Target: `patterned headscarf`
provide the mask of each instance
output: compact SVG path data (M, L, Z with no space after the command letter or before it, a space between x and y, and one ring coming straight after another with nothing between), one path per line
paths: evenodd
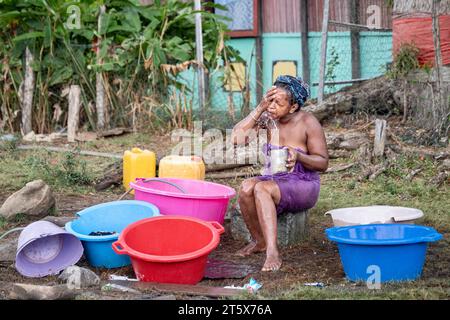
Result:
M296 77L286 75L282 76L279 76L276 80L274 84L275 86L279 84L285 84L288 88L292 95L295 104L296 102L301 108L305 103L310 95L310 89L307 83L303 81L301 77L296 78Z

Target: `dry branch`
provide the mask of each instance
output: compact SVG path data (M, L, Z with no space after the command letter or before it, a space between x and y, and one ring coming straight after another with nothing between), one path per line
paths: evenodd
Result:
M336 167L329 168L324 174L334 173L344 171L355 166L358 163L351 163L349 164L336 166Z
M260 173L255 171L256 172L240 172L224 173L214 174L210 174L206 176L209 179L223 179L240 178L244 177L248 178L260 175Z
M98 132L98 137L103 137L118 136L131 132L131 130L124 128L113 128L115 129L106 130Z
M239 295L243 293L243 291L238 289L231 289L219 287L213 287L198 285L170 284L155 283L145 282L131 282L119 280L109 282L116 284L129 287L138 290L153 291L179 294L199 296L216 297L234 297Z
M419 173L423 171L423 168L419 168L417 169L416 169L412 171L407 175L406 180L411 181L412 181L415 176Z
M369 142L368 136L365 132L349 131L348 132L340 133L330 132L326 132L327 147L332 150L342 150L351 151L356 150L364 144Z
M122 159L122 155L109 153L105 153L92 151L76 151L71 149L58 147L47 147L35 145L21 145L17 147L17 149L22 150L44 150L54 152L74 152L81 155L91 156L102 157L118 159Z
M114 164L106 168L102 178L98 180L94 186L96 191L100 191L105 190L114 185L119 185L122 183L123 173L123 169L122 164ZM206 173L216 172L230 170L250 166L250 164L222 164L218 165L206 165ZM230 173L208 174L207 177L213 179L224 179L240 177L247 176L251 176L251 173L243 173L241 172L236 174L234 173Z
M214 172L230 170L239 168L244 167L251 166L251 164L209 164L211 165L206 165L206 171L207 173Z
M448 172L444 171L439 173L429 181L429 183L438 187L439 187L447 181L448 184L449 175Z
M346 150L329 150L329 157L330 159L347 158L351 157L352 153Z
M388 167L384 164L377 164L379 165L371 166L366 166L364 170L362 172L358 179L359 182L369 179L370 181L374 180L377 176L384 172L387 168Z
M311 104L305 107L305 111L313 113L320 121L335 116L336 114L359 110L363 111L368 110L388 110L397 105L395 103L394 94L396 86L392 83L395 81L388 79L385 75L377 78L362 82L343 89L336 93L332 94L325 98L323 102L318 104Z
M430 157L436 160L442 160L450 158L450 153L446 152L438 151L440 152L436 151L427 150L412 146L407 146L403 144L401 145L395 145L391 144L390 147L391 148L398 153L411 154Z
M369 177L369 181L372 181L376 179L379 175L383 173L387 170L387 166L383 165L382 166L375 170Z

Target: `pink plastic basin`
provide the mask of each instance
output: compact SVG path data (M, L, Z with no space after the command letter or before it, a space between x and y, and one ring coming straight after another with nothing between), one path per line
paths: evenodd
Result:
M172 185L158 181L154 181L144 182L142 178L130 183L130 186L135 189L135 200L145 201L156 205L159 209L161 215L177 215L193 217L206 221L215 221L223 225L229 201L236 193L234 189L224 185L198 180L167 178L161 179L175 184L187 192L185 194Z

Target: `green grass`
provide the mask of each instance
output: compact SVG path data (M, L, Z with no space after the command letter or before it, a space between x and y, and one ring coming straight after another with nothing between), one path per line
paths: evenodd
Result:
M445 184L439 188L429 184L429 180L437 174L438 163L426 158L422 159L418 157L401 155L385 173L380 175L373 181L358 182L360 172L359 168L352 168L343 178L341 174L322 175L321 193L318 204L311 212L316 213L322 213L329 210L342 207L376 205L390 205L412 207L418 208L424 211L426 218L431 218L433 222L438 222L449 228L450 224L450 197L448 197L448 185ZM405 180L408 173L419 167L424 169L411 181Z
M94 150L96 151L101 150L101 152L113 152L121 154L126 150L128 150L134 147L138 147L144 149L148 149L148 145L154 140L151 133L131 133L113 138L107 138L83 143L82 150Z
M431 281L418 281L416 282L397 284L383 284L379 290L375 289L369 290L365 285L361 284L352 285L348 283L344 283L340 285L321 288L311 287L296 287L278 298L289 300L378 300L401 300L410 299L414 300L437 299L448 299L450 292L448 286L446 288L439 282L435 284Z
M364 284L353 284L342 279L337 279L324 288L305 287L302 283L293 284L291 288L269 298L288 299L448 299L450 295L450 272L448 268L450 260L450 198L448 194L448 184L438 187L429 184L429 180L436 175L439 163L427 158L399 155L391 167L373 181L359 182L360 169L356 167L341 173L321 175L322 184L319 202L311 211L310 224L323 223L330 217L323 217L324 212L337 208L374 205L389 205L419 208L426 214L417 224L432 226L444 235L444 239L430 245L422 279L417 282L382 285L382 290L368 290ZM101 176L104 168L115 160L93 157L86 157L41 151L22 151L10 148L6 150L0 150L0 187L3 192L12 192L21 188L29 181L40 178L45 180L56 191L62 193L74 193L83 194L95 192L92 184L87 183ZM108 140L107 149L115 146L121 149L127 149L138 144L148 139L144 134L125 136ZM408 173L419 167L424 169L411 182L405 179ZM0 218L0 231L6 225L6 221ZM98 151L106 151L102 148Z
M5 218L1 217L0 218L0 230L2 230L7 224L7 222Z
M284 299L448 299L450 295L450 273L448 269L450 258L450 201L448 183L439 188L429 184L429 180L437 174L438 163L428 159L423 159L413 156L399 156L392 167L373 181L358 182L359 170L355 167L344 177L340 174L322 175L322 187L319 201L315 208L311 210L311 223L324 219L323 214L327 211L337 208L376 205L388 205L410 207L421 209L424 213L424 218L420 219L417 224L433 227L443 234L444 238L438 242L430 245L422 279L414 282L382 285L381 290L369 290L364 284L355 286L349 282L344 281L338 285L322 288L313 288L300 285L283 293L279 298ZM422 172L411 181L405 179L408 173L419 166L423 168ZM435 254L430 258L430 252Z
M21 188L27 183L34 180L42 179L55 190L85 194L94 190L92 184L96 177L100 175L103 168L113 161L102 158L86 157L81 156L75 152L60 153L48 152L44 150L38 151L24 151L2 152L0 159L0 175L2 178L0 181L0 188L4 191L16 191Z

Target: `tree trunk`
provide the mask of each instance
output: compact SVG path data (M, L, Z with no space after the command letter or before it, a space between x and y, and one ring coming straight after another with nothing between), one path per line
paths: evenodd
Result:
M196 50L196 57L198 64L197 68L198 78L198 87L199 105L201 112L201 120L204 121L206 114L206 94L205 87L206 89L205 78L205 71L203 67L204 58L203 53L203 41L202 24L202 20L201 13L195 13L195 28ZM194 10L201 10L202 8L200 0L194 0Z
M444 127L447 123L448 117L448 107L446 107L448 104L444 96L442 84L442 78L441 69L443 65L442 58L441 50L440 33L440 29L438 7L441 0L433 0L432 10L433 30L433 35L435 54L435 64L436 86L437 91L436 98L436 102L432 106L436 108L433 113L435 116L434 122L435 126L435 132L438 137L442 136Z
M320 68L320 74L318 100L319 105L323 102L324 94L324 87L326 68L327 45L328 35L329 13L330 4L328 0L324 0L323 22L322 23L322 35Z
M316 105L309 103L303 110L312 113L321 121L341 113L362 111L366 113L387 113L398 106L394 96L395 92L399 90L399 86L395 81L390 79L385 76L380 77L359 83L342 89L338 92L329 95L323 102Z
M407 93L408 83L406 79L405 78L403 85L403 116L402 123L406 123L406 122L408 118L408 104Z
M76 85L71 85L69 93L69 101L68 124L68 142L75 142L76 134L78 129L79 121L80 101L81 91L80 86Z
M96 74L96 100L97 122L97 130L102 131L105 127L105 90L103 82L103 74L100 72ZM97 44L97 64L102 64L102 61L100 57L100 51L102 39L101 38L100 32L102 17L106 11L106 8L103 4L100 8L100 11L98 19L98 28L99 36Z
M31 65L34 59L32 53L27 46L25 54L25 76L23 88L22 101L21 100L22 108L22 134L25 135L32 131L32 113L33 99L35 83L35 75Z

